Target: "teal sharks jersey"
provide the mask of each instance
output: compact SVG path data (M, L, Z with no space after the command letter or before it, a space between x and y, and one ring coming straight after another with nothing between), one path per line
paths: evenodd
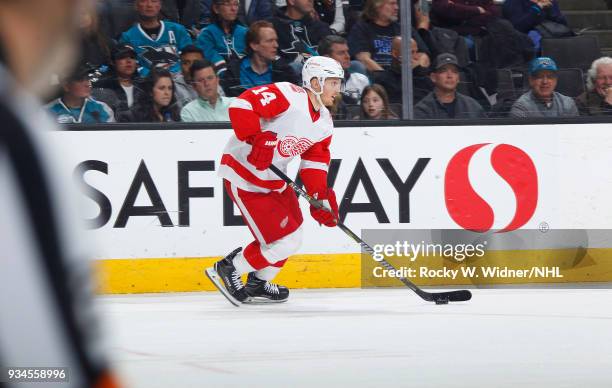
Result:
M158 35L153 38L146 33L138 23L122 34L120 39L120 43L128 44L134 48L137 54L139 63L141 67L140 72L141 76L146 76L152 67L159 66L166 68L173 73L180 73L180 62L179 53L185 46L194 44L188 32L182 25L176 23L165 21L161 21L161 27Z

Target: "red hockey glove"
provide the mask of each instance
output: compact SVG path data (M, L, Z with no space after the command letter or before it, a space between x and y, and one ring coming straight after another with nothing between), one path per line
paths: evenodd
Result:
M252 145L252 149L250 153L247 157L247 161L257 168L255 169L262 171L267 169L271 165L273 158L275 149L278 142L276 133L268 131L266 131L253 136L248 142Z
M311 205L310 210L312 217L319 223L329 227L337 226L338 212L338 207L334 191L330 188L326 189L326 190L314 193L313 197L314 197L324 204L327 209L331 210L331 212L325 209L318 209Z

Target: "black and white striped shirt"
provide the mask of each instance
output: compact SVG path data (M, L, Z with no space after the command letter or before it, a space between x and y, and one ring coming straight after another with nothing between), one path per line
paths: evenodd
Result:
M70 202L65 183L59 181L57 158L49 144L45 144L44 133L56 129L55 124L46 116L39 101L27 94L16 85L6 68L0 64L0 367L69 367L70 383L57 385L63 387L91 387L114 386L99 384L105 377L107 365L98 335L99 326L92 304L91 262L87 262L82 239L74 232L78 227L70 217L70 209L64 205ZM28 387L29 383L18 383L16 387ZM44 386L56 386L50 383Z

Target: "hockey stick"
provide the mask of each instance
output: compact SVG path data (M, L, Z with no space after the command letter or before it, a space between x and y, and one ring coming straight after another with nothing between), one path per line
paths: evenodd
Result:
M405 285L412 290L425 301L434 302L437 304L446 304L450 301L455 302L471 300L472 295L469 290L462 290L443 292L428 292L423 290L405 277L399 277L399 280ZM270 165L269 169L284 181L295 191L301 196L305 198L311 205L318 209L322 208L326 209L322 203L305 192L305 190L298 186L285 174L274 165ZM336 220L339 228L356 242L367 252L373 257L375 253L374 249L355 234L345 225L340 220ZM379 263L388 270L396 272L396 270L392 265L383 258Z

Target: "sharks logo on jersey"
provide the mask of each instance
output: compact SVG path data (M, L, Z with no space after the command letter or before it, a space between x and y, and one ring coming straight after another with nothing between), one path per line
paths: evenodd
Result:
M178 52L187 45L193 44L192 40L187 31L182 25L175 23L165 21L161 21L159 33L154 38L146 33L138 23L121 35L120 43L128 44L135 48L138 56L139 64L143 67L141 74L145 77L151 67L160 66L167 67L171 72L176 73L180 72L180 66Z
M158 48L150 46L140 46L139 48L142 50L140 56L144 63L142 64L149 68L154 67L161 65L168 65L170 68L179 62L179 57L171 45L166 46L158 47Z
M212 24L203 29L197 39L197 46L203 50L205 57L210 60L216 67L232 58L243 58L246 49L245 44L247 28L237 23L235 23L228 34L217 24Z
M234 37L231 35L228 35L224 36L224 41L227 48L227 52L222 55L225 57L226 61L230 60L232 58L236 58L240 59L244 57L245 54L241 54L235 47L234 41L235 41Z
M306 57L314 56L318 55L317 50L317 46L311 44L307 28L300 24L291 24L291 31L290 33L293 39L291 42L291 46L281 51L286 54L302 56Z

